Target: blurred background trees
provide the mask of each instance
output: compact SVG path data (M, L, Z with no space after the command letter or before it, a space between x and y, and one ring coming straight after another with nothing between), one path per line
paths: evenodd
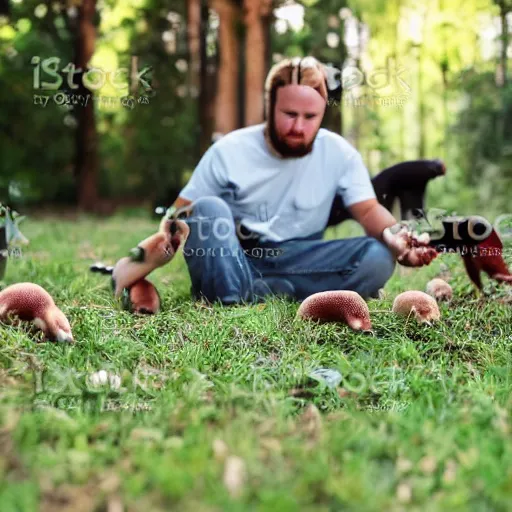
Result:
M0 200L22 205L64 204L88 211L109 212L109 204L145 201L166 204L172 201L212 141L234 129L263 122L263 83L270 66L284 57L312 55L342 71L343 100L329 104L323 126L342 134L361 152L372 174L401 160L442 157L448 166L447 178L431 183L431 205L452 210L493 215L509 211L512 186L512 85L510 77L512 0L430 0L419 4L410 0L118 0L1 0L0 5Z

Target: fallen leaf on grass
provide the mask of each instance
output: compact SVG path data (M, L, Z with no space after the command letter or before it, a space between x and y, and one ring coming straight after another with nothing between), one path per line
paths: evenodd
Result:
M445 484L449 484L454 482L456 478L457 467L456 463L452 460L448 460L446 463L445 468L442 479Z
M224 441L220 439L215 439L212 444L212 447L214 456L217 461L222 462L227 458L229 451L228 447Z
M109 473L104 475L103 475L102 479L99 485L100 489L106 493L111 494L118 491L120 487L121 483L121 479L118 474L114 473Z
M93 485L82 486L82 487L65 484L53 490L45 492L42 496L40 512L91 512L96 511L98 495Z
M399 473L406 473L410 471L413 467L413 465L412 461L402 457L398 457L397 461L396 462L396 468Z
M246 479L246 471L245 462L240 457L234 456L229 456L226 460L224 472L223 482L231 497L234 498L238 497L242 494Z
M304 412L300 418L300 424L302 432L306 435L309 441L310 447L315 444L320 438L322 434L322 420L321 415L317 407L313 404L309 404Z
M461 465L469 469L475 466L478 460L479 456L479 452L477 448L471 446L466 452L460 451L457 453L457 457Z
M172 436L164 440L163 446L164 448L173 449L179 449L183 447L184 443L184 441L182 437L178 436Z
M495 428L501 432L504 436L508 435L510 431L510 427L507 420L508 416L507 410L497 407L497 416L493 419L492 423Z
M109 498L107 512L124 512L124 507L121 498L117 496L116 496Z
M433 456L425 456L420 460L419 465L422 472L426 474L433 474L437 467L437 461L435 457Z
M130 435L130 439L134 441L141 441L148 442L146 441L161 442L163 439L163 434L160 430L147 428L136 428L131 431Z
M411 501L412 497L412 489L410 484L408 483L403 482L398 485L396 493L397 498L399 502L404 503L408 503Z
M263 438L260 442L262 448L268 452L268 453L275 454L279 454L282 452L282 448L281 444L278 439L274 438Z

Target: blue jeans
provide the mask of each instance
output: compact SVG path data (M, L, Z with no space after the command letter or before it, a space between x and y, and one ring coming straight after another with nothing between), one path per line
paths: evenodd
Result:
M259 242L254 249L243 249L230 208L224 200L214 196L201 198L194 202L192 215L186 221L190 228L190 235L183 249L192 284L192 294L195 299L203 298L212 303L218 301L224 304L251 303L260 302L269 295L282 295L295 300L301 301L311 294L328 290L353 290L365 298L378 297L378 291L392 275L395 267L395 261L390 251L378 240L366 236L347 239L324 241L322 231L307 238L290 240L282 242Z

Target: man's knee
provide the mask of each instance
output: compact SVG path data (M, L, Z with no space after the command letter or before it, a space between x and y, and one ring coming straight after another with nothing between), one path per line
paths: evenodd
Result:
M396 265L396 261L391 251L382 243L375 239L369 240L369 246L365 258L365 262L368 266L369 271L378 281L382 282L381 287L385 284L393 274Z
M227 203L221 198L214 196L207 196L197 199L193 204L193 210L192 217L200 216L198 217L218 218L220 217L229 218L233 217L231 211Z
M235 222L231 211L228 205L223 199L213 196L206 196L196 200L193 204L192 214L186 221L190 229L190 233L187 243L187 247L198 246L215 246L227 244L231 245L235 239L236 231Z

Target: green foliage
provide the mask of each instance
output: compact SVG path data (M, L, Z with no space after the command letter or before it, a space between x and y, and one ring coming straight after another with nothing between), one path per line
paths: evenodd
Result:
M477 191L477 207L492 211L497 214L510 211L510 191L512 187L512 130L512 83L505 87L497 87L493 73L478 73L473 70L467 70L461 78L461 91L463 95L464 104L455 127L460 161L466 170L464 178L466 184Z
M124 29L129 32L131 53L139 56L139 70L151 67L153 94L139 87L138 94L149 95L149 103L117 114L106 121L102 137L106 139L102 150L103 172L106 176L104 181L106 194L115 196L138 195L153 197L170 188L182 185L184 171L195 166L199 158L198 147L199 127L197 121L196 100L187 93L187 74L179 71L176 65L179 60L187 59L184 43L186 13L184 4L174 1L170 7L168 2L151 0L138 10L136 15L124 19ZM181 16L177 54L165 53L161 34L171 26L166 17L170 10ZM119 57L129 66L129 52ZM177 94L180 89L186 92L185 98ZM146 30L136 29L142 25Z
M314 7L306 8L304 19L304 26L299 32L290 29L283 34L278 34L273 28L271 32L271 43L272 51L290 57L311 55L323 62L329 62L340 68L346 57L346 51L343 41L343 23L339 16L339 10L347 6L346 0L329 0L315 3ZM340 38L338 47L330 48L326 42L326 36L328 32L336 33ZM333 23L331 27L328 22Z
M444 158L450 171L442 186L435 184L437 205L450 204L486 211L506 211L511 178L511 88L498 88L494 83L495 62L482 56L479 40L484 18L497 15L496 1L487 0L466 2L463 12L457 0L417 5L407 0L373 2L366 0L301 1L305 7L304 28L279 35L272 24L270 54L314 56L338 67L348 64L344 22L340 16L352 15L369 27L370 38L359 66L366 77L361 93L399 96L405 91L396 84L395 69L411 90L402 107L366 104L357 106L348 102L329 109L324 126L337 131L343 125L343 134L358 148L372 174L399 161L418 158L419 148L425 148L426 158ZM99 1L95 21L97 34L92 65L114 70L129 67L131 55L138 55L138 69L153 68L145 76L151 83L151 92L139 86L134 99L148 95L148 103L110 109L97 106L95 110L98 139L100 196L162 199L183 185L199 159L199 99L188 91L187 5L184 1L144 0L125 2ZM0 199L18 207L26 203L76 201L75 155L77 107L57 106L52 98L53 91L34 90L32 56L61 58L61 68L72 61L77 32L76 21L60 3L43 4L38 0L10 2L11 17L0 19L0 127L1 133ZM392 85L375 93L367 84L371 73L390 65ZM45 107L33 95L42 94L51 97ZM112 96L112 87L99 90L95 96ZM166 41L175 37L174 49L166 48ZM128 95L128 83L121 94ZM219 65L212 56L210 65ZM334 47L327 45L328 34Z
M0 154L2 154L2 168L0 174L0 200L7 200L9 196L9 184L13 185L23 193L23 200L33 201L43 199L54 200L65 185L72 181L72 174L69 166L72 161L72 144L73 134L65 124L67 112L51 102L44 108L40 105L34 105L33 94L40 92L33 89L33 66L30 59L35 56L45 56L62 55L64 60L68 54L68 44L47 32L51 28L33 16L34 2L11 5L14 12L11 23L3 26L3 30L10 29L10 37L0 37L0 101L2 113L0 117Z
M176 61L188 58L184 49L185 6L180 2L139 2L131 6L107 2L97 10L96 56L114 55L113 68L129 67L131 54L139 55L139 72L146 66L152 66L152 73L145 75L153 84L154 89L148 105L137 103L132 109L120 106L114 111L97 106L95 110L98 135L100 162L99 182L101 195L118 197L125 196L152 197L181 182L183 171L194 166L198 159L198 132L196 100L187 94L183 98L176 93L187 84L187 74L176 69ZM77 34L73 19L63 9L49 8L44 16L36 9L39 1L11 4L12 18L0 22L0 102L3 110L0 118L2 166L0 174L0 200L22 203L74 201L76 190L74 166L78 106L56 105L53 96L56 91L33 89L33 74L35 67L30 60L37 55L41 60L54 56L60 58L60 69L73 60L73 46ZM182 15L177 54L169 54L164 49L162 33L171 26L166 17L170 9ZM95 97L112 96L111 91L100 89ZM35 94L49 96L47 104L33 98ZM136 97L148 93L140 88ZM50 78L41 71L42 81Z

